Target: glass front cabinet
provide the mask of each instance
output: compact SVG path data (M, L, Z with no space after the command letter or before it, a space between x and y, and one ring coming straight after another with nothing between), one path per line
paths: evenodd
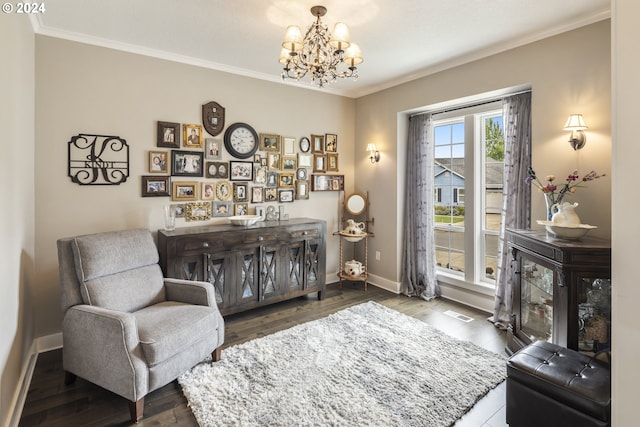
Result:
M507 332L507 353L511 354L534 341L543 340L586 353L590 353L610 347L611 327L610 241L585 236L579 240L563 240L548 236L545 231L519 230L507 230L506 237L511 259L511 277L514 285L512 317Z

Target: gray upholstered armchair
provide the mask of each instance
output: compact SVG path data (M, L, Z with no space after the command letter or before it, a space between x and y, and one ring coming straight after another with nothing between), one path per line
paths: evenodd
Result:
M142 419L145 395L167 384L211 354L215 362L220 359L220 348L224 340L224 321L217 308L213 286L208 283L164 278L158 263L158 252L150 231L141 229L94 234L58 240L59 273L62 290L63 326L63 365L66 373L65 384L75 381L76 375L128 399L132 420L137 421Z

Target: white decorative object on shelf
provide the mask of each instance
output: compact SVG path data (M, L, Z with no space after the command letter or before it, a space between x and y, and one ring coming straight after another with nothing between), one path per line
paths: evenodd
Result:
M578 239L584 236L590 230L598 227L586 224L580 224L573 226L564 226L556 224L550 221L537 220L537 223L544 226L549 233L558 238L567 239Z
M573 203L565 202L563 203L557 203L552 206L552 211L557 210L553 215L551 220L554 225L563 226L575 227L581 225L580 219L574 209L578 206L578 203Z
M229 219L233 225L237 225L248 226L254 224L262 218L258 215L242 215L240 216L235 216L229 217Z

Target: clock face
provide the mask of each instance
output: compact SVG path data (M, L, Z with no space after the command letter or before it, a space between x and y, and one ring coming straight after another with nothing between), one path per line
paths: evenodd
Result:
M224 140L227 151L234 157L243 159L251 157L258 150L258 137L256 132L250 125L243 123L235 123L229 127L225 133Z

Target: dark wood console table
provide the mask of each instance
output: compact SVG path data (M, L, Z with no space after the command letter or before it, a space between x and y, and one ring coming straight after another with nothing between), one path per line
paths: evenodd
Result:
M315 292L321 300L325 289L326 269L326 221L298 218L285 221L271 221L259 222L251 226L239 226L228 224L178 228L172 231L158 230L158 247L160 255L160 264L166 277L208 281L214 285L216 301L222 314L226 315Z

